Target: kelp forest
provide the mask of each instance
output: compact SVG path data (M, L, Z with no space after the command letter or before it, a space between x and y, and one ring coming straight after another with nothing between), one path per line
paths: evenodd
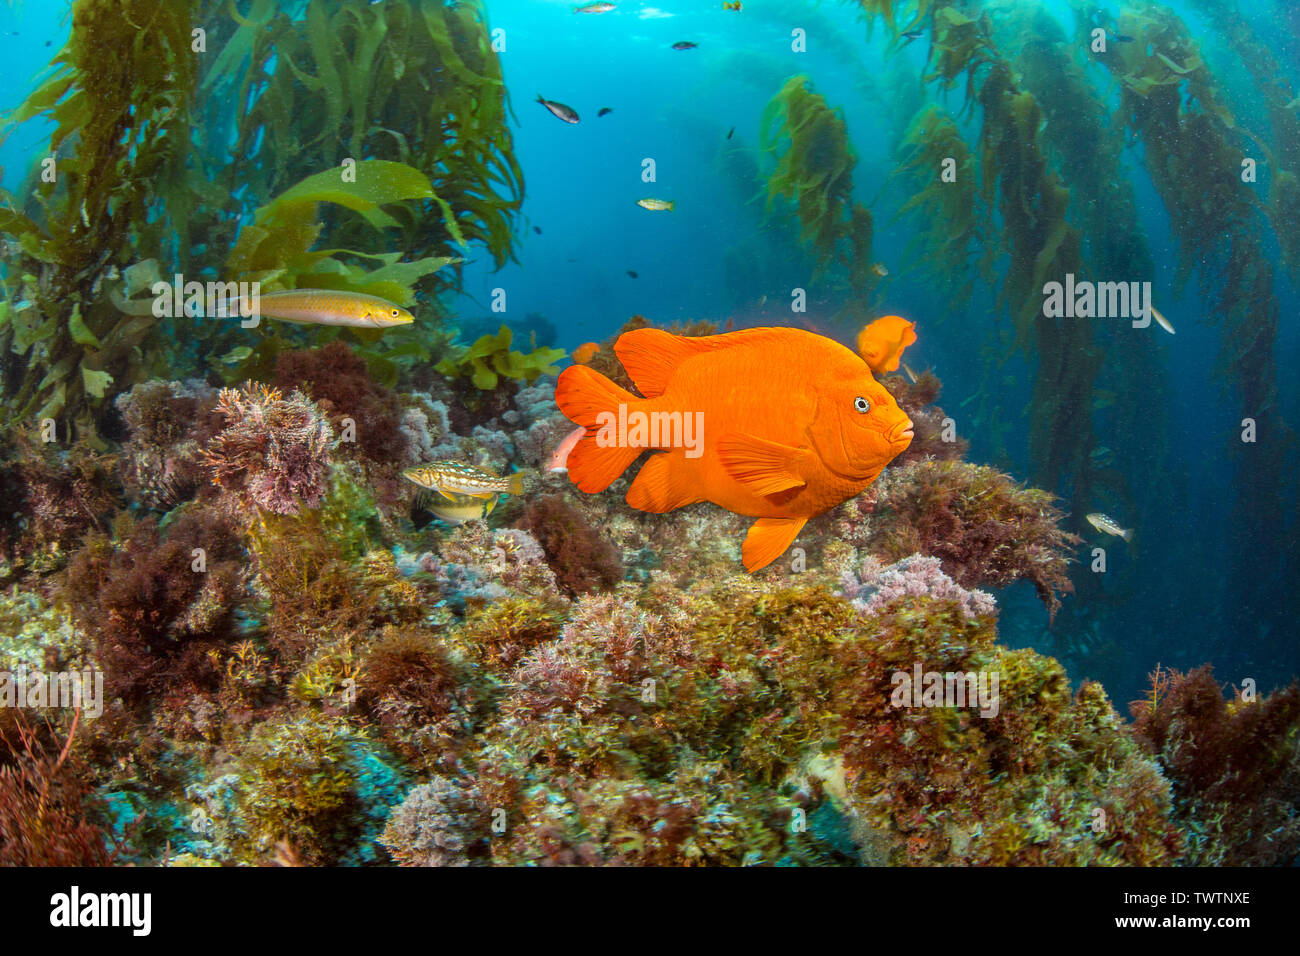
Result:
M0 864L179 865L1132 865L1293 863L1300 848L1299 548L1294 317L1300 266L1300 94L1279 42L1234 0L854 0L578 5L477 0L72 0L36 76L14 80L0 140L0 423L0 705L11 669L84 670L105 682L97 714L0 706ZM1000 674L991 712L894 704L893 677ZM665 416L657 438L628 438L628 408ZM1300 17L1283 0L1261 0L1295 43Z

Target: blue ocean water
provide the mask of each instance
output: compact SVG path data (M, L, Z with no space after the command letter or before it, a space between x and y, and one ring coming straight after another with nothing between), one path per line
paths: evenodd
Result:
M489 0L486 14L501 43L500 57L512 109L511 133L526 184L516 261L494 272L490 256L471 250L462 295L447 304L463 323L496 323L488 305L499 288L508 295L507 323L538 313L554 324L562 348L605 338L636 313L662 324L702 319L735 326L798 325L850 342L857 329L835 324L844 302L832 281L812 278L812 259L789 229L777 228L764 209L763 182L770 165L758 148L762 109L787 78L802 73L846 121L856 159L853 196L875 215L874 257L889 271L873 305L917 321L920 340L907 355L912 365L931 367L945 383L941 402L971 445L969 459L997 465L1020 479L1032 473L1028 432L1034 365L1023 352L989 353L989 334L1009 321L992 288L979 285L971 301L954 307L908 252L919 223L895 215L911 194L893 174L900 138L910 117L937 93L919 81L929 52L924 38L900 48L878 22L872 37L853 3L747 0L737 13L717 3L620 3L609 14L579 15L560 0ZM1157 335L1160 380L1112 398L1139 411L1146 428L1115 433L1097 416L1098 444L1107 447L1131 496L1122 523L1137 530L1131 547L1100 538L1075 516L1072 526L1086 538L1074 576L1089 575L1087 548L1105 543L1111 563L1103 582L1067 599L1067 612L1052 630L1027 585L1003 594L1002 638L1062 656L1075 678L1100 677L1118 702L1139 696L1156 663L1183 669L1210 662L1225 682L1253 678L1263 689L1285 684L1300 670L1295 573L1300 567L1293 435L1260 435L1259 443L1287 443L1288 478L1281 496L1248 486L1242 467L1242 410L1219 366L1224 330L1205 292L1213 274L1176 283L1179 239L1170 231L1170 213L1148 176L1142 144L1134 144L1123 156L1155 272L1121 279L1149 280L1177 336ZM62 3L30 3L0 8L0 44L6 78L0 108L13 109L33 87L42 68L68 35ZM1199 2L1167 3L1189 26L1244 124L1265 128L1268 116L1248 71ZM1281 319L1272 352L1278 375L1277 409L1283 422L1300 422L1300 392L1293 371L1300 353L1299 296L1281 263L1275 238L1262 233L1260 246L1275 265L1273 289ZM1300 87L1295 6L1282 0L1245 0L1234 8L1269 45L1292 89ZM0 145L4 188L15 190L49 130L36 121L19 128ZM996 388L1002 431L968 413L987 387ZM581 123L564 125L535 101L539 94L577 109ZM1245 503L1274 534L1249 538L1235 506ZM1073 4L1043 3L1067 32L1073 29ZM672 213L650 213L635 205L644 196L672 200ZM788 305L794 288L807 289L808 311L794 314ZM954 114L962 109L960 89L938 98ZM806 31L807 50L791 49L791 29ZM1110 103L1117 102L1112 83L1093 75ZM647 159L654 161L654 181L643 179Z
M484 313L493 288L507 288L512 310L544 313L559 329L563 347L604 338L634 313L662 322L706 319L746 326L803 324L850 341L853 330L835 328L832 315L844 304L809 278L809 262L788 233L772 229L752 177L762 109L787 76L802 73L843 114L856 155L854 199L870 204L876 220L875 255L890 271L880 308L918 321L916 362L932 366L945 384L940 402L949 412L979 391L989 358L981 352L988 330L1006 319L989 289L955 309L908 257L917 222L892 217L911 194L891 177L900 134L914 110L935 94L918 83L928 53L923 40L897 50L879 23L871 40L853 4L746 2L738 15L707 3L622 4L608 15L574 16L565 2L495 2L488 5L492 26L506 30L503 66L516 117L515 144L527 178L526 223L518 261L495 273L483 259L468 271L462 314ZM1138 144L1124 155L1156 273L1148 277L1178 335L1156 339L1165 374L1161 390L1119 395L1115 401L1139 406L1151 432L1099 433L1133 491L1133 512L1122 519L1138 530L1134 548L1108 547L1111 574L1085 613L1090 639L1104 646L1105 661L1067 654L1073 677L1100 677L1118 702L1138 697L1157 663L1184 669L1210 661L1225 682L1252 677L1262 686L1285 685L1300 668L1294 589L1286 573L1298 559L1295 481L1286 500L1258 499L1253 506L1276 517L1276 539L1244 542L1231 507L1237 494L1250 498L1237 473L1241 412L1216 367L1222 332L1195 279L1175 287L1177 241ZM1016 417L1004 448L993 448L981 423L955 415L975 461L993 461L1019 477L1029 474L1027 422L1033 371L1022 355L1012 355L998 372L1001 406ZM1282 318L1275 348L1281 415L1288 423L1300 420L1300 387L1291 373L1300 352L1296 288L1279 267L1275 289ZM1193 30L1221 81L1240 96L1233 107L1262 120L1265 112L1245 68L1193 4L1170 3ZM1296 42L1289 4L1252 0L1234 6L1270 44L1293 88L1300 84ZM1003 596L1002 638L1061 653L1072 638L1054 642L1041 607L1026 586ZM539 94L575 107L583 122L563 125L532 100ZM644 195L676 201L673 214L647 214L634 203ZM807 287L811 304L805 316L789 313L790 288ZM1068 32L1074 21L1069 3L1028 4L1046 7ZM808 31L809 52L791 51L792 24ZM1167 457L1155 460L1152 434L1168 434ZM645 158L656 161L656 183L640 179ZM955 112L961 108L960 89L939 100ZM675 52L670 45L682 39L699 43L696 49ZM1251 578L1265 585L1249 594L1236 585ZM1089 574L1085 547L1075 576ZM1263 243L1276 263L1277 245L1266 235ZM1111 544L1092 532L1087 545Z

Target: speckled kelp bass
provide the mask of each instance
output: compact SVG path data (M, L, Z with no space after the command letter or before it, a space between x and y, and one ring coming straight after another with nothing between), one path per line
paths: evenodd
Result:
M1079 560L1083 515L1102 507L1127 521L1138 493L1100 451L1099 433L1130 428L1151 406L1097 398L1163 387L1151 342L1099 324L1042 316L1035 299L1047 277L1153 271L1112 122L1141 144L1152 183L1170 211L1182 273L1209 261L1235 399L1267 428L1281 426L1271 354L1278 312L1259 226L1273 226L1288 271L1297 265L1296 123L1290 89L1265 67L1250 76L1269 102L1267 129L1238 114L1179 18L1160 5L1125 6L1106 24L1091 3L1075 2L1075 37L1030 3L864 0L857 5L895 53L929 51L898 97L891 185L913 188L900 212L924 223L912 253L959 302L988 296L985 380L977 393L945 411L934 372L902 377L890 366L945 341L943 317L926 317L917 343L894 323L871 394L913 424L909 442L852 497L801 515L797 546L749 575L739 571L748 518L697 502L660 514L628 507L629 479L611 473L596 494L576 493L556 451L578 440L555 401L561 351L532 323L490 321L459 342L446 307L470 259L509 264L527 230L503 76L483 5L422 0L316 0L293 12L272 1L78 0L53 73L7 121L50 120L57 181L33 173L0 207L5 244L0 317L0 670L87 669L103 675L102 714L0 705L0 863L24 865L1056 865L1289 864L1300 850L1300 686L1230 694L1209 670L1155 670L1126 722L1097 681L1072 682L1064 664L1006 633L1016 585L1027 592L1033 624L1087 636L1103 585ZM744 188L765 184L767 224L846 305L826 321L848 337L883 310L892 271L872 261L874 218L860 194L863 156L809 59L808 73L765 82ZM416 318L388 331L155 318L117 309L179 273L282 292L311 289L378 297ZM511 475L507 497L422 523L412 469L429 462L462 476ZM639 315L582 353L569 378L633 387L613 343L723 334L707 319L667 328ZM1027 439L1036 489L1011 477L1004 365L1015 359L1035 374ZM900 681L951 683L998 674L996 707L899 694ZM1245 138L1268 150L1275 174L1260 197L1209 170L1236 157ZM1195 2L1253 65L1268 53L1226 2ZM1279 440L1241 464L1257 494L1279 492L1288 450ZM617 127L622 105L605 120L563 125L539 113L554 136ZM1133 37L1115 57L1088 52L1096 28ZM1164 427L1154 414L1142 438L1163 470ZM671 216L635 215L664 229L693 215L684 199ZM704 42L674 60L710 63ZM854 37L824 33L853 56Z

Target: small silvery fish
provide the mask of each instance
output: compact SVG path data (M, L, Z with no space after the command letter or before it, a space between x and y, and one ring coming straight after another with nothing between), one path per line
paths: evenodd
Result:
M644 198L636 201L638 205L645 209L653 211L672 211L675 206L675 202L654 198Z
M562 103L547 100L539 94L536 101L546 108L555 116L566 123L572 124L576 124L580 122L579 114L572 108Z
M489 498L502 493L517 495L522 493L522 473L517 472L503 477L457 460L443 460L406 469L401 476L421 487L436 492L451 501L456 501L454 496L461 495L481 499Z
M1121 537L1127 542L1131 540L1133 533L1132 529L1124 529L1112 518L1102 513L1089 513L1084 517L1096 529L1107 534Z
M1149 310L1151 315L1164 330L1171 334L1176 334L1172 325L1153 305L1149 305Z
M599 14L613 11L616 7L614 3L610 2L595 2L575 7L573 12L579 14Z
M682 50L687 50L697 48L697 43L686 41L679 41L671 45L672 49L681 51Z

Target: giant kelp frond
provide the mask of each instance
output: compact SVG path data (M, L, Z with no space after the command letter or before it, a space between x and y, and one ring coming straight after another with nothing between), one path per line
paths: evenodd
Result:
M1033 95L1042 112L1041 143L1049 163L1070 190L1069 220L1081 229L1083 266L1091 277L1153 276L1155 271L1139 219L1134 187L1122 161L1125 139L1112 125L1110 107L1086 71L1087 46L1071 35L1043 7L1019 6L1005 10L995 23L999 45L1016 51L1011 58L1022 88ZM1039 340L1039 386L1044 413L1035 435L1036 480L1071 491L1070 509L1077 524L1095 506L1102 488L1128 502L1133 496L1121 470L1105 467L1096 452L1096 435L1139 436L1128 454L1140 452L1159 462L1165 429L1148 403L1115 402L1101 416L1098 393L1132 394L1160 389L1166 377L1158 358L1159 338L1137 332L1124 322L1081 322L1056 319L1054 334ZM1085 576L1082 587L1098 587L1097 576Z
M1201 55L1185 24L1167 8L1148 6L1123 14L1119 27L1134 38L1134 52L1115 57L1098 57L1119 84L1119 112L1129 132L1143 142L1145 166L1168 211L1179 250L1179 284L1196 269L1203 296L1212 304L1206 311L1221 327L1220 367L1239 392L1241 418L1249 418L1271 440L1258 446L1238 444L1252 453L1241 457L1237 518L1243 543L1274 532L1257 502L1281 497L1294 438L1278 411L1274 354L1279 312L1273 268L1259 234L1265 211L1250 185L1238 175L1243 156L1264 144L1239 123L1227 105L1227 96ZM1253 577L1239 585L1243 594L1271 589L1270 582ZM1283 177L1275 203L1283 201L1290 185ZM1275 205L1283 221L1295 213Z
M917 113L908 127L900 146L901 162L893 175L905 178L917 187L912 196L899 208L899 216L914 212L921 229L909 245L909 253L920 251L920 263L940 282L954 291L956 303L968 302L976 280L970 271L970 260L978 246L986 250L980 261L985 281L992 282L989 266L996 244L981 228L986 213L977 184L978 172L974 156L951 117L939 106L930 104ZM952 177L945 177L945 167L950 161Z
M349 167L321 172L301 181L256 211L254 222L243 229L226 262L231 276L261 280L273 286L337 288L377 295L406 306L415 302L414 282L459 259L451 257L425 257L413 262L399 262L400 253L374 255L358 250L337 249L311 250L324 226L318 219L318 205L329 202L351 211L377 231L397 226L397 219L382 207L430 198L434 194L427 176L404 164L379 160L366 160ZM379 269L371 271L345 263L345 257L363 258L384 263Z
M938 81L943 90L951 89L958 77L965 76L965 102L968 108L974 108L977 70L995 61L999 57L991 42L991 24L986 14L976 18L963 13L952 0L936 0L933 16L933 38L926 65L934 63L933 69L925 77L926 82Z
M984 116L980 137L981 167L986 195L991 201L995 195L1003 219L1004 241L1011 258L1002 293L1015 321L1019 346L1030 347L1034 317L1041 312L1041 292L1045 282L1079 270L1080 232L1065 221L1070 192L1049 167L1040 144L1041 110L1033 96L1016 85L1010 64L999 59L979 86L978 97Z
M761 147L779 159L768 181L768 209L779 196L794 204L801 226L801 240L816 252L820 271L837 262L848 270L852 287L859 291L871 285L870 258L873 220L868 209L852 202L852 173L856 160L850 148L845 122L819 95L811 91L807 76L793 76L766 106L761 119Z
M251 182L254 195L275 195L311 174L337 165L345 158L371 157L412 166L428 177L430 188L421 205L395 215L401 250L408 256L448 255L470 243L482 241L499 266L513 256L512 220L522 201L523 181L506 124L507 102L498 59L489 42L485 13L479 3L444 4L441 0L371 4L358 0L310 3L303 20L294 20L268 3L256 2L204 79L204 87L228 92L226 122L236 130L234 153L247 158L237 169L223 172L231 188ZM383 251L362 223L350 222L334 234L347 247L373 252Z
M82 0L73 6L71 34L66 48L54 59L54 74L6 121L15 123L42 116L55 125L34 193L21 212L15 199L0 217L0 230L15 238L23 283L15 298L27 298L34 308L10 313L8 325L0 324L0 352L5 355L0 397L21 417L54 417L66 412L87 425L89 407L104 397L109 385L125 386L138 367L138 348L150 325L118 313L95 294L107 268L128 264L142 250L156 250L177 230L173 215L184 215L183 202L162 204L164 193L179 196L189 138L191 106L196 76L196 58L191 49L192 2L160 3L142 0Z
M403 306L414 306L417 290L444 268L462 260L447 256L429 256L402 262L402 252L370 253L359 249L315 248L326 224L321 218L322 208L336 207L330 238L356 219L376 235L397 226L396 215L410 212L409 206L433 195L428 177L403 163L367 159L353 166L325 171L302 180L256 211L253 222L244 226L226 261L227 278L259 282L263 291L300 288L337 289L377 296ZM427 361L433 358L424 337L392 347L370 342L365 334L346 332L378 373L392 384L398 373L395 359ZM269 374L278 355L289 343L277 333L261 339L243 361L224 371L230 381ZM341 333L336 329L314 329L307 336L318 344ZM234 343L238 333L231 325L219 348ZM417 310L417 322L428 325L427 309Z
M903 31L914 29L927 21L933 0L846 0L860 9L861 17L867 24L869 40L877 18L883 19L890 32L896 37Z

